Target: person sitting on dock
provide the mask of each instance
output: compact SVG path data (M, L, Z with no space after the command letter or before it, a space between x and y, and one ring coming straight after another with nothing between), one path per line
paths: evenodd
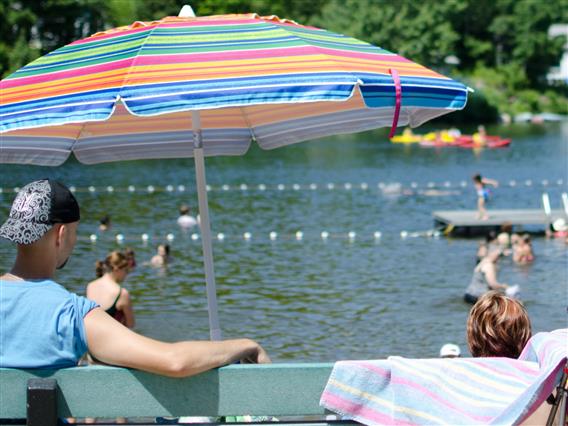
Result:
M497 271L498 273L497 263L499 259L503 254L502 250L493 250L476 265L471 281L465 292L464 299L467 303L476 303L479 298L489 291L494 290L499 290L504 292L509 286L503 283L500 283L497 278Z
M56 270L64 267L69 259L75 245L80 214L79 205L70 190L59 182L47 179L33 182L23 187L16 197L7 220L0 228L0 236L17 244L16 260L11 270L0 277L0 339L2 346L0 353L0 368L62 368L75 366L86 350L103 363L137 369L172 377L187 377L217 367L235 362L268 363L270 359L263 348L255 341L248 339L238 339L222 341L187 341L168 343L148 338L132 331L114 319L94 302L70 292L53 280Z
M550 237L555 238L568 238L568 225L564 218L558 218L552 223L546 231L546 236L550 238Z
M499 357L518 358L531 337L532 333L530 319L526 310L521 302L496 291L490 291L480 298L470 311L467 322L467 341L469 349L473 357Z
M490 185L494 187L498 187L498 182L492 179L484 178L479 174L476 174L472 177L477 194L478 219L485 220L489 219L485 205L489 197L490 193L489 188L488 190L487 185Z

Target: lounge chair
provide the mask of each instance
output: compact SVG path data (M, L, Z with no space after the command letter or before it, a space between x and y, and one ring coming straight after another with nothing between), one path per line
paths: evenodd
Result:
M413 425L428 424L467 425L482 424L519 425L529 418L557 390L556 404L551 407L550 417L554 418L563 400L565 405L559 409L560 424L564 424L566 393L561 391L566 385L566 376L564 371L567 367L568 351L568 328L548 333L539 333L533 336L518 359L502 358L410 359L399 357L390 357L386 360L370 361L341 361L336 363L320 401L322 406L347 418L369 425Z

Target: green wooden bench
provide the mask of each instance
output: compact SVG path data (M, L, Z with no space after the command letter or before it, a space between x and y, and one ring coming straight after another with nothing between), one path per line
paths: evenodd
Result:
M333 420L323 420L328 412L319 406L319 400L332 368L333 364L302 364L239 365L231 365L185 379L175 379L123 368L98 366L80 367L58 370L34 370L0 369L0 419L26 418L28 425L52 426L58 417L139 418L151 418L167 416L205 416L212 417L249 415L260 416L275 416L281 420L278 424L356 424L352 422ZM299 416L297 423L292 416Z

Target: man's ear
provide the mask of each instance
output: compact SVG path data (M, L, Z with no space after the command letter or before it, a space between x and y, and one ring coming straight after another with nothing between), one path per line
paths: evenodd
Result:
M64 240L67 231L66 226L65 224L55 224L54 227L55 234L56 236L55 241L56 239L56 246L57 246L61 245Z

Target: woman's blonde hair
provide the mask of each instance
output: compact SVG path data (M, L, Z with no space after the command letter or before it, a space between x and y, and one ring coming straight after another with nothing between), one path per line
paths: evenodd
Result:
M114 270L126 268L130 265L127 257L124 253L115 250L108 254L104 261L97 261L95 265L95 271L97 277L103 277L104 273L111 272Z
M475 357L501 357L518 358L531 336L531 324L526 309L520 301L508 297L496 291L490 291L481 297L471 309L467 323L467 340L470 352Z

